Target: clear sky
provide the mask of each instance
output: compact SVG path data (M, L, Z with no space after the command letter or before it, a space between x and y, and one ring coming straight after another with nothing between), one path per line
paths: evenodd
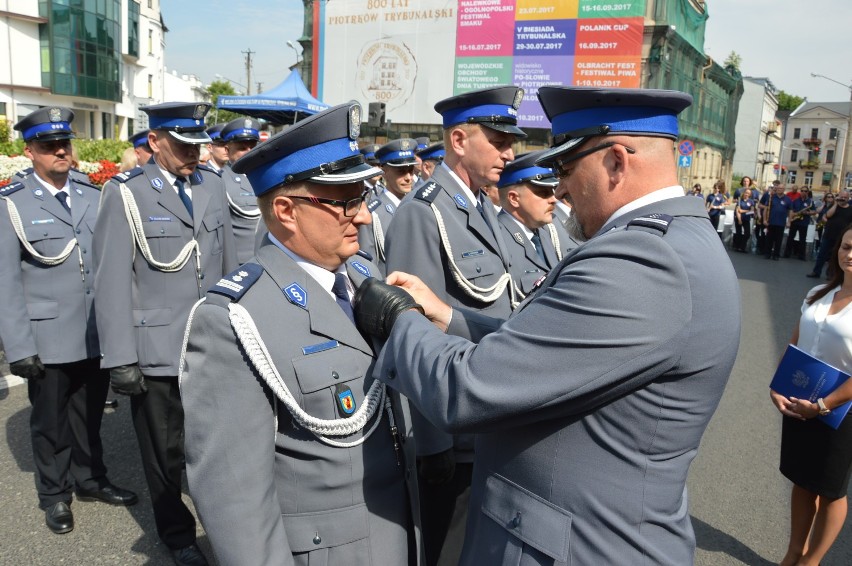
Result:
M705 39L705 52L721 64L732 50L742 56L741 70L745 76L768 77L776 87L814 102L841 101L849 100L849 89L824 79L811 77L811 73L825 75L847 85L852 84L852 39L848 30L852 7L849 0L707 0L709 15ZM170 30L166 37L166 65L180 74L196 74L205 84L214 81L219 74L232 80L239 91L246 82L245 57L242 51L253 50L252 92L256 92L258 80L266 91L284 80L296 58L294 50L287 46L287 41L295 41L303 32L303 0L208 0L204 3L181 0L162 0L161 7L165 24Z

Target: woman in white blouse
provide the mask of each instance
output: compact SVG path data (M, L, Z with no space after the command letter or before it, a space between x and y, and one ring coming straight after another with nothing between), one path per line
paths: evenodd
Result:
M791 502L791 527L788 548L780 566L817 566L830 548L843 526L847 512L847 491L852 465L852 418L846 417L837 431L814 418L852 400L852 378L848 380L835 391L814 403L801 399L786 397L774 391L770 391L772 401L783 416L780 471L793 482ZM848 373L852 373L852 264L852 225L846 227L833 253L834 275L826 285L817 286L809 292L802 306L802 314L790 342L815 357Z

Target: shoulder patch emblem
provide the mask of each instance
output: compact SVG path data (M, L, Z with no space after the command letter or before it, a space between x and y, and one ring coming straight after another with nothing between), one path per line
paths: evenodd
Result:
M45 192L41 189L35 189L33 192L33 194L37 197L42 197L44 193Z
M7 185L0 190L0 195L7 196L12 194L24 188L24 183L17 181L19 182L14 182Z
M457 193L453 198L458 205L466 209L467 209L468 205L468 204L464 196L459 193Z
M238 301L246 292L260 277L264 270L260 265L252 263L248 263L243 265L235 271L223 277L208 291L230 297L234 301Z
M391 204L386 204L385 206L385 210L390 214L392 214L394 213L394 209Z
M308 296L306 291L296 283L293 283L283 289L281 289L290 302L304 309L307 309Z
M650 228L658 231L663 234L667 233L670 224L673 220L673 217L669 215L656 213L645 216L635 218L627 224L627 229L634 227L639 227Z
M524 239L523 235L519 232L514 232L512 235L516 242L521 245L524 245Z
M370 277L371 273L368 267L354 260L351 264L353 268L366 277Z
M415 195L415 198L422 200L429 203L433 202L437 196L438 192L438 187L437 183L430 181L425 184Z
M158 177L152 179L151 182L152 187L159 191L163 190L162 189L164 184L163 180Z

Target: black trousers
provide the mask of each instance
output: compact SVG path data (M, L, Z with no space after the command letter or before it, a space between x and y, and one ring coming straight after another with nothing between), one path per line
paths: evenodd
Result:
M195 519L181 499L181 483L184 457L183 436L184 416L177 377L166 378L145 376L148 392L131 397L131 412L138 441L146 479L152 503L155 521L159 537L171 550L188 546L195 541Z
M780 257L781 253L781 249L784 233L785 225L768 225L766 232L766 250L765 255L768 257Z
M751 217L747 216L744 216L742 222L738 222L735 217L735 234L733 243L733 247L735 250L748 251L746 248L751 234Z
M473 467L473 463L456 463L454 476L448 484L440 486L431 486L419 478L419 485L421 524L427 566L454 566L458 564L464 542L464 536L467 518Z
M109 383L108 372L100 369L98 358L65 364L45 365L45 378L28 380L28 394L32 407L30 422L31 441L36 472L35 480L40 508L44 509L59 502L70 503L74 487L90 490L97 489L106 484L106 468L103 462L103 449L100 436L100 429Z
M796 245L796 254L800 259L805 259L806 249L806 239L808 224L799 225L795 224L791 224L788 234L787 240L784 253L784 257L790 257L792 254L794 246L794 236L798 235Z

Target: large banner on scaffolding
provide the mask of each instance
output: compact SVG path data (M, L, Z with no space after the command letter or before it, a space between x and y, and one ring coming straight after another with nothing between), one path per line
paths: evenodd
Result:
M523 87L526 93L518 115L521 127L550 127L536 97L537 87L550 84L628 88L639 88L645 0L335 0L331 2L313 2L314 55L313 95L331 105L355 99L366 107L369 102L386 102L386 117L397 123L441 123L433 108L435 101L460 93L490 86L513 84Z

